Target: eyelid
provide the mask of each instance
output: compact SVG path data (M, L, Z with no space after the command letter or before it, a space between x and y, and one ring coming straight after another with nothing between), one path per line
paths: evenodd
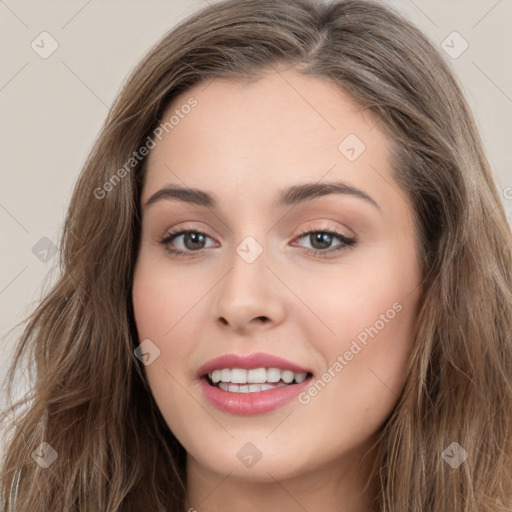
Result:
M332 219L326 219L318 220L314 219L307 222L306 228L299 228L300 235L296 235L294 239L302 235L307 234L312 231L318 232L321 231L335 231L347 238L356 238L354 232L346 227L332 227L325 224L327 221L336 222ZM208 232L210 227L204 228L193 222L189 222L184 224L180 224L176 227L169 229L169 228L165 230L163 235L158 238L160 238L183 231L188 231L186 230L202 233L212 238L216 238ZM324 224L317 226L313 225L315 222Z
M205 228L198 224L193 223L191 222L182 224L178 224L177 227L169 228L164 231L163 237L183 231L192 231L202 233L209 236L209 237L213 238L213 236L209 234L209 228Z
M356 237L353 231L345 227L332 227L326 224L325 219L320 221L309 221L305 229L299 228L300 234L307 234L311 232L332 232L333 234L340 235L347 239L355 239ZM314 222L319 222L322 224L318 226L313 225Z

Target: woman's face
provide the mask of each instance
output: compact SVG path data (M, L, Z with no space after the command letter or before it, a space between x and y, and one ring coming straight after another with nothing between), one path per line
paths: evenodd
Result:
M205 471L260 481L278 480L326 468L342 468L360 456L397 402L412 344L421 277L415 249L412 210L391 174L388 158L388 141L374 119L331 83L288 70L246 84L217 80L197 85L176 98L163 117L168 123L148 156L146 178L142 194L142 238L134 276L133 299L136 322L150 388L168 426L188 452L188 462ZM186 229L192 234L175 234Z

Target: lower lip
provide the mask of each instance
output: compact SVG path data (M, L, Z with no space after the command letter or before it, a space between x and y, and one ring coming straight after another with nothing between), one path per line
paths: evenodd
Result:
M277 409L293 399L302 391L310 385L311 376L300 383L263 391L246 393L238 393L225 391L215 386L210 385L207 379L203 377L200 384L203 394L210 403L219 410L226 413L243 416L256 415L271 411Z

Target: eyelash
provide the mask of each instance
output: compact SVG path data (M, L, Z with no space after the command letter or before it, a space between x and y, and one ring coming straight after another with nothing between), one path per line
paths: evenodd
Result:
M333 236L339 239L343 243L337 248L324 250L310 249L306 249L306 254L311 255L315 255L321 258L325 258L334 253L338 253L347 249L354 248L357 244L357 240L342 233L328 228L323 229L318 229L307 231L301 231L302 235L296 238L296 240L300 240L306 236L315 233L325 233ZM210 238L206 233L193 229L181 229L169 233L159 242L173 257L184 258L190 258L204 251L204 249L190 252L176 250L171 248L171 242L176 238L182 235L194 233Z

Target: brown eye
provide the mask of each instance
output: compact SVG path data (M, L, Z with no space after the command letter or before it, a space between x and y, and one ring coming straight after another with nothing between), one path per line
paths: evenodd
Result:
M160 243L165 247L167 251L174 255L188 257L186 256L194 256L188 253L200 252L206 247L204 246L206 238L210 238L209 236L199 231L187 229L169 233ZM182 242L184 249L175 249L174 246L176 240L181 237L183 237Z
M351 247L355 246L357 242L355 238L346 236L346 235L337 231L329 229L323 229L319 230L314 230L303 232L303 235L297 239L308 239L313 249L309 249L305 252L309 254L316 254L321 256L339 252ZM334 248L330 248L330 247L335 239L341 240L341 244Z

